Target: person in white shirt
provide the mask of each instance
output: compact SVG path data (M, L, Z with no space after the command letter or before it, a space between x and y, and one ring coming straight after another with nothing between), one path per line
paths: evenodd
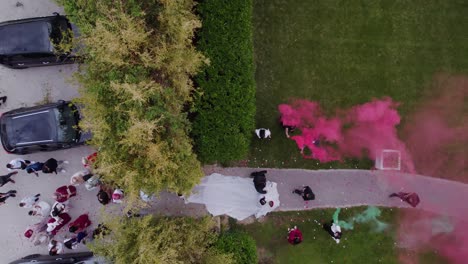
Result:
M16 170L24 170L27 166L28 165L32 163L31 161L18 158L10 161L6 166L7 167L9 171Z
M48 247L49 255L52 256L54 256L63 253L63 243L59 242L55 240L51 240L49 243Z
M338 245L340 243L341 235L342 237L341 227L338 225L334 223L334 221L333 220L330 224L326 223L323 226L323 227L331 236L335 241Z
M19 205L20 207L27 208L32 208L36 203L39 199L40 194L36 194L35 196L28 196L22 199Z
M262 128L258 128L260 129L256 129L255 132L258 138L262 139L271 138L271 131L268 129Z

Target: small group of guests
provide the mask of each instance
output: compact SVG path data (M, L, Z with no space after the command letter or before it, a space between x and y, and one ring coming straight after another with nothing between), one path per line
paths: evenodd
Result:
M68 161L58 161L52 158L44 162L36 162L28 160L17 158L9 162L6 166L10 173L0 176L0 187L3 187L5 184L10 183L15 184L15 182L11 177L18 174L18 170L25 170L28 174L33 173L37 176L39 176L38 172L49 173L57 173L57 169L65 173L65 169L59 167L59 165L68 163ZM10 190L5 193L0 192L0 205L5 203L8 198L12 197L16 197L17 190Z
M99 187L99 191L97 195L98 201L102 204L107 204L110 202L121 203L124 195L121 189L115 189L102 183L99 176L92 173L92 169L97 158L97 152L81 159L85 170L75 173L70 180L70 184L58 187L54 192L53 197L55 201L53 205L41 200L41 194L37 194L25 197L19 202L19 207L29 209L28 215L36 217L41 217L41 221L29 226L24 233L24 236L35 245L48 244L48 250L50 255L54 255L61 254L65 248L74 249L81 243L85 243L88 233L87 229L91 224L88 214L82 214L73 221L69 213L71 198L77 196L77 187L83 183L87 190L92 190ZM10 182L15 183L12 177L22 170L26 171L29 174L33 173L39 177L39 172L46 173L57 173L57 171L65 172L64 168L60 168L61 164L67 164L67 161L59 161L53 158L43 162L36 162L18 158L9 162L6 166L11 172L6 175L0 177L0 187ZM0 193L0 204L4 203L10 197L16 197L16 190L11 190L6 193ZM65 240L61 241L55 238L58 232L64 228L67 225L69 234ZM97 229L93 231L93 236L100 233L105 226L99 225ZM131 213L132 217L139 215Z
M330 223L324 223L322 226L324 230L328 233L337 244L339 244L341 239L342 235L341 227L332 220ZM297 226L292 227L294 228L288 228L288 231L287 240L290 244L295 245L299 244L303 241L303 237L302 233L297 227Z
M57 174L58 169L61 172L66 172L65 168L59 167L63 164L68 164L68 161L63 161L52 158L49 159L44 162L37 162L18 158L11 161L6 166L10 171L15 170L25 170L29 174L34 173L38 178L40 172L47 174L53 173Z
M45 201L40 201L40 194L23 198L18 206L25 208L30 208L29 215L42 217L41 221L28 227L23 235L35 245L39 245L48 243L48 247L49 255L55 255L63 253L64 247L71 249L75 249L88 235L86 228L90 226L91 222L87 213L80 215L73 222L71 217L68 213L70 208L70 199L78 194L75 186L69 185L65 185L56 189L53 196L55 201L52 207ZM63 241L63 243L54 238L57 233L68 224L68 230L72 236Z

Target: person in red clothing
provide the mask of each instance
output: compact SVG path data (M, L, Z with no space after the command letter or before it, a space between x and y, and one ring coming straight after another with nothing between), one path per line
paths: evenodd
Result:
M98 153L96 152L95 152L90 155L86 157L82 157L82 162L83 166L87 169L92 169L94 165L95 161L96 163Z
M90 226L91 225L91 221L89 219L88 214L82 214L84 215L80 215L76 220L69 224L69 232L74 233L78 233L86 229L86 227Z
M53 236L64 226L69 222L70 222L71 218L67 213L62 213L55 217L51 217L47 222L47 232L48 234Z
M76 187L71 185L65 186L67 185L65 185L56 189L56 190L53 196L57 202L63 203L67 201L70 197L76 196L77 192L76 191Z
M289 243L293 245L296 245L302 242L303 241L303 237L301 231L296 227L298 226L294 226L294 228L288 228L288 236L287 238Z

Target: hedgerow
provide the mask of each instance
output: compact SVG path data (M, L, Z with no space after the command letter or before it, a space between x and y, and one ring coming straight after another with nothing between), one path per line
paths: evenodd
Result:
M81 125L94 133L90 144L99 148L97 172L102 175L105 181L113 183L125 189L130 201L136 201L140 188L149 193L157 193L163 189L183 193L189 191L203 176L200 164L192 150L192 141L189 136L190 126L184 108L191 103L191 94L194 88L190 77L196 74L205 61L204 56L194 48L192 42L195 30L202 25L193 11L194 2L190 0L154 0L144 1L128 0L124 1L114 0L91 1L87 0L57 0L64 8L69 17L82 31L81 41L84 47L84 64L77 77L82 87L78 101L84 105L83 113L85 117Z
M196 94L192 132L199 157L202 161L208 163L217 161L224 163L245 158L248 153L250 141L254 130L255 102L255 90L253 56L252 25L251 21L252 11L252 0L203 0L197 6L197 11L202 19L203 26L197 35L197 47L203 54L209 58L210 62L195 79L199 90Z

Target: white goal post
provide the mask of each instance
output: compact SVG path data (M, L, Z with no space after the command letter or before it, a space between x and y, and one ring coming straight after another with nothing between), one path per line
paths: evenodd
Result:
M401 168L401 153L399 150L387 149L383 149L377 155L375 161L375 168L381 170L400 170Z

